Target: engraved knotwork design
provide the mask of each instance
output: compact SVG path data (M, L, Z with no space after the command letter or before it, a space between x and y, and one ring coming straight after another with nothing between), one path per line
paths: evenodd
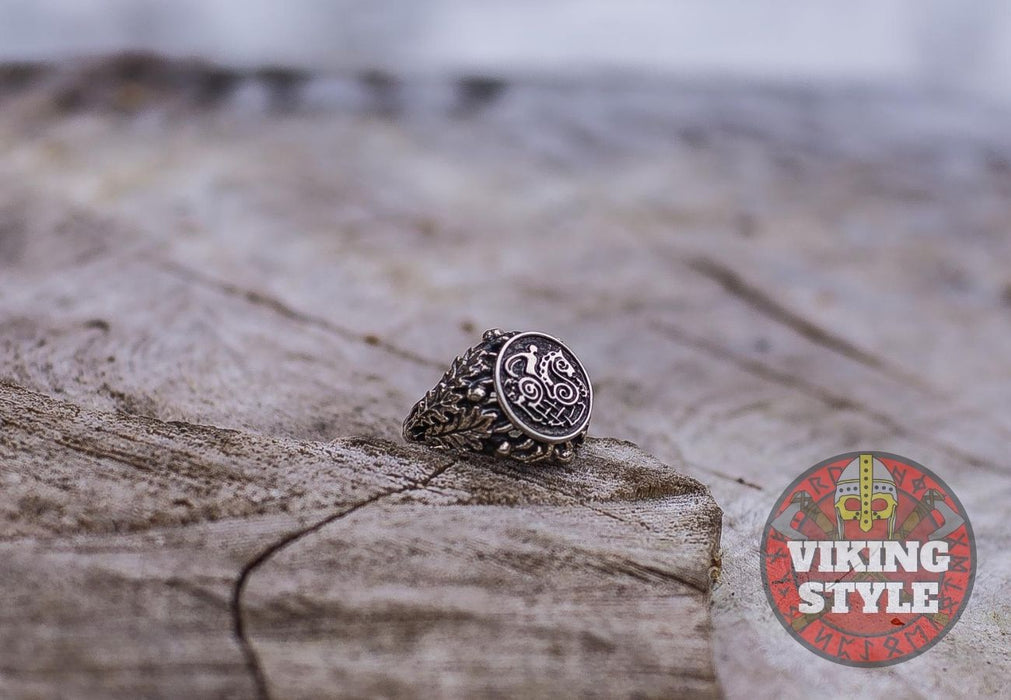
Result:
M511 355L503 363L504 376L502 382L504 397L511 402L513 409L527 418L524 422L543 430L567 432L581 423L588 409L586 401L588 390L586 383L560 349L543 349L536 341L526 345L526 350Z
M498 363L496 380L502 406L527 434L539 439L558 441L569 439L586 428L591 408L591 391L588 377L576 358L565 346L553 338L537 333L526 333L516 336L503 346Z

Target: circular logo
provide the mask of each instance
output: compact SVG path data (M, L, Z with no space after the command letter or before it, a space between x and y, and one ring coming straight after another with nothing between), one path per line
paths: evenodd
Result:
M910 659L935 645L959 618L970 597L976 570L975 544L969 520L958 498L940 478L918 463L894 454L873 451L841 454L815 465L794 481L777 501L767 522L761 544L763 585L777 618L794 638L815 653L834 662L861 667L886 666Z
M580 434L588 425L592 404L592 389L586 372L573 353L557 339L540 333L527 332L515 335L504 344L497 357L494 380L500 405L513 423L528 436L551 443L565 442Z

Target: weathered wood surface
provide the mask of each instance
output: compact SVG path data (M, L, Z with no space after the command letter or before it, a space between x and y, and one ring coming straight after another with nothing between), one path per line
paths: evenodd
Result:
M0 103L0 406L5 607L1 683L10 694L251 695L260 683L277 697L335 694L547 694L718 693L734 696L802 697L814 688L891 697L1008 694L1008 438L1011 433L1011 140L1004 115L916 95L829 94L688 86L398 83L380 76L299 80L279 73L257 79L151 62L45 72L16 92L11 76ZM958 626L930 653L874 674L829 664L788 639L768 609L758 576L757 541L772 501L798 472L828 455L861 447L899 451L937 470L957 490L974 523L981 563L975 593ZM697 484L621 442L596 441L572 471L524 470L400 446L398 425L411 404L486 326L545 329L568 340L589 368L597 392L591 434L621 436L708 484L724 510L722 570L712 598L712 659L706 582L718 537L718 512Z
M700 483L650 459L629 443L595 439L578 466L568 470L523 468L493 460L469 460L377 440L343 439L329 443L296 440L126 414L94 412L5 383L0 393L6 512L3 589L11 604L4 613L4 696L251 696L259 685L274 697L454 695L575 693L600 696L621 692L714 694L707 597L721 513Z

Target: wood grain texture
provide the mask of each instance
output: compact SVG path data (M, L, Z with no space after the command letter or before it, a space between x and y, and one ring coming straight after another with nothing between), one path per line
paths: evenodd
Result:
M25 625L0 666L1 681L18 694L78 691L247 696L260 685L277 697L348 694L535 694L591 688L606 694L724 693L736 697L806 697L813 687L892 697L1007 694L1010 564L1004 505L1011 497L1007 447L1011 424L1011 235L1011 146L1003 115L938 97L637 83L510 84L476 104L460 84L332 77L300 81L296 102L277 103L269 85L247 75L216 81L205 67L135 59L44 71L27 88L0 92L0 346L3 539L20 607L7 624ZM768 609L758 575L757 543L772 501L797 473L828 455L855 449L881 449L907 455L940 473L965 503L976 532L981 567L972 601L956 628L928 654L871 675L816 658L787 637ZM591 435L620 435L706 484L723 508L722 569L712 596L712 661L705 582L717 543L711 501L679 495L683 476L624 444L597 440L572 473L513 473L500 463L461 460L398 446L401 419L451 359L491 326L543 330L564 338L585 363L596 388ZM88 632L97 617L136 626L152 616L191 627L143 627L151 642L100 645ZM35 621L66 608L78 615L60 645L47 646ZM95 599L86 577L131 591L128 606ZM35 606L33 583L42 576L70 583Z
M721 514L705 487L650 458L629 443L596 439L576 467L540 469L395 445L382 440L298 441L119 413L94 412L4 383L0 388L0 457L5 465L5 570L4 695L123 696L331 696L512 693L610 695L621 692L716 694L707 604L718 548ZM685 636L670 634L672 622Z

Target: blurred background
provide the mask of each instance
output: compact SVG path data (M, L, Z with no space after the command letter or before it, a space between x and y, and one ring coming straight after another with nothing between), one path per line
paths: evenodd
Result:
M1011 130L1011 4L994 0L764 0L682 1L522 0L0 0L0 398L13 385L107 421L110 414L191 423L319 447L343 436L363 436L383 449L400 443L403 416L456 355L490 327L544 330L569 341L595 381L593 437L618 436L706 484L723 510L722 565L698 631L633 639L666 643L653 679L680 672L684 642L706 645L698 678L733 697L809 698L813 691L877 697L1008 696L1011 568L1005 505L1011 498L1006 452L1011 429ZM83 586L50 599L80 594L87 612L34 595L39 581L75 581L65 560L38 570L34 537L124 532L156 522L190 536L204 519L232 519L234 540L193 536L195 550L225 572L214 581L191 575L224 601L260 530L244 530L252 515L270 517L278 538L290 529L286 516L329 512L331 497L350 483L337 472L313 469L288 484L286 470L237 458L235 469L255 471L248 490L179 481L155 444L135 461L165 466L154 476L135 468L109 488L74 454L40 461L31 449L17 452L18 475L0 488L0 518L26 548L20 598L0 637L1 675L13 668L27 697L110 697L110 683L125 678L121 697L182 697L205 647L176 643L176 607L155 575L113 616ZM983 563L972 603L952 633L928 655L873 674L819 660L782 632L759 585L757 543L773 500L796 475L818 460L854 449L886 449L918 460L946 478L970 511ZM305 653L287 636L264 661L277 683L296 684L360 662ZM193 614L222 658L221 696L249 697L224 606ZM127 633L94 635L95 620L120 620ZM104 580L134 582L132 558ZM567 668L582 680L596 657ZM48 642L51 631L75 637L63 647Z
M289 0L281 3L268 0L5 0L0 3L0 60L35 60L143 49L175 57L197 56L233 66L285 65L325 72L381 68L408 74L489 73L507 77L631 71L683 76L715 76L794 84L827 80L963 91L1005 102L1011 100L1011 8L999 0L812 0L801 3L779 0L669 1L535 0Z

